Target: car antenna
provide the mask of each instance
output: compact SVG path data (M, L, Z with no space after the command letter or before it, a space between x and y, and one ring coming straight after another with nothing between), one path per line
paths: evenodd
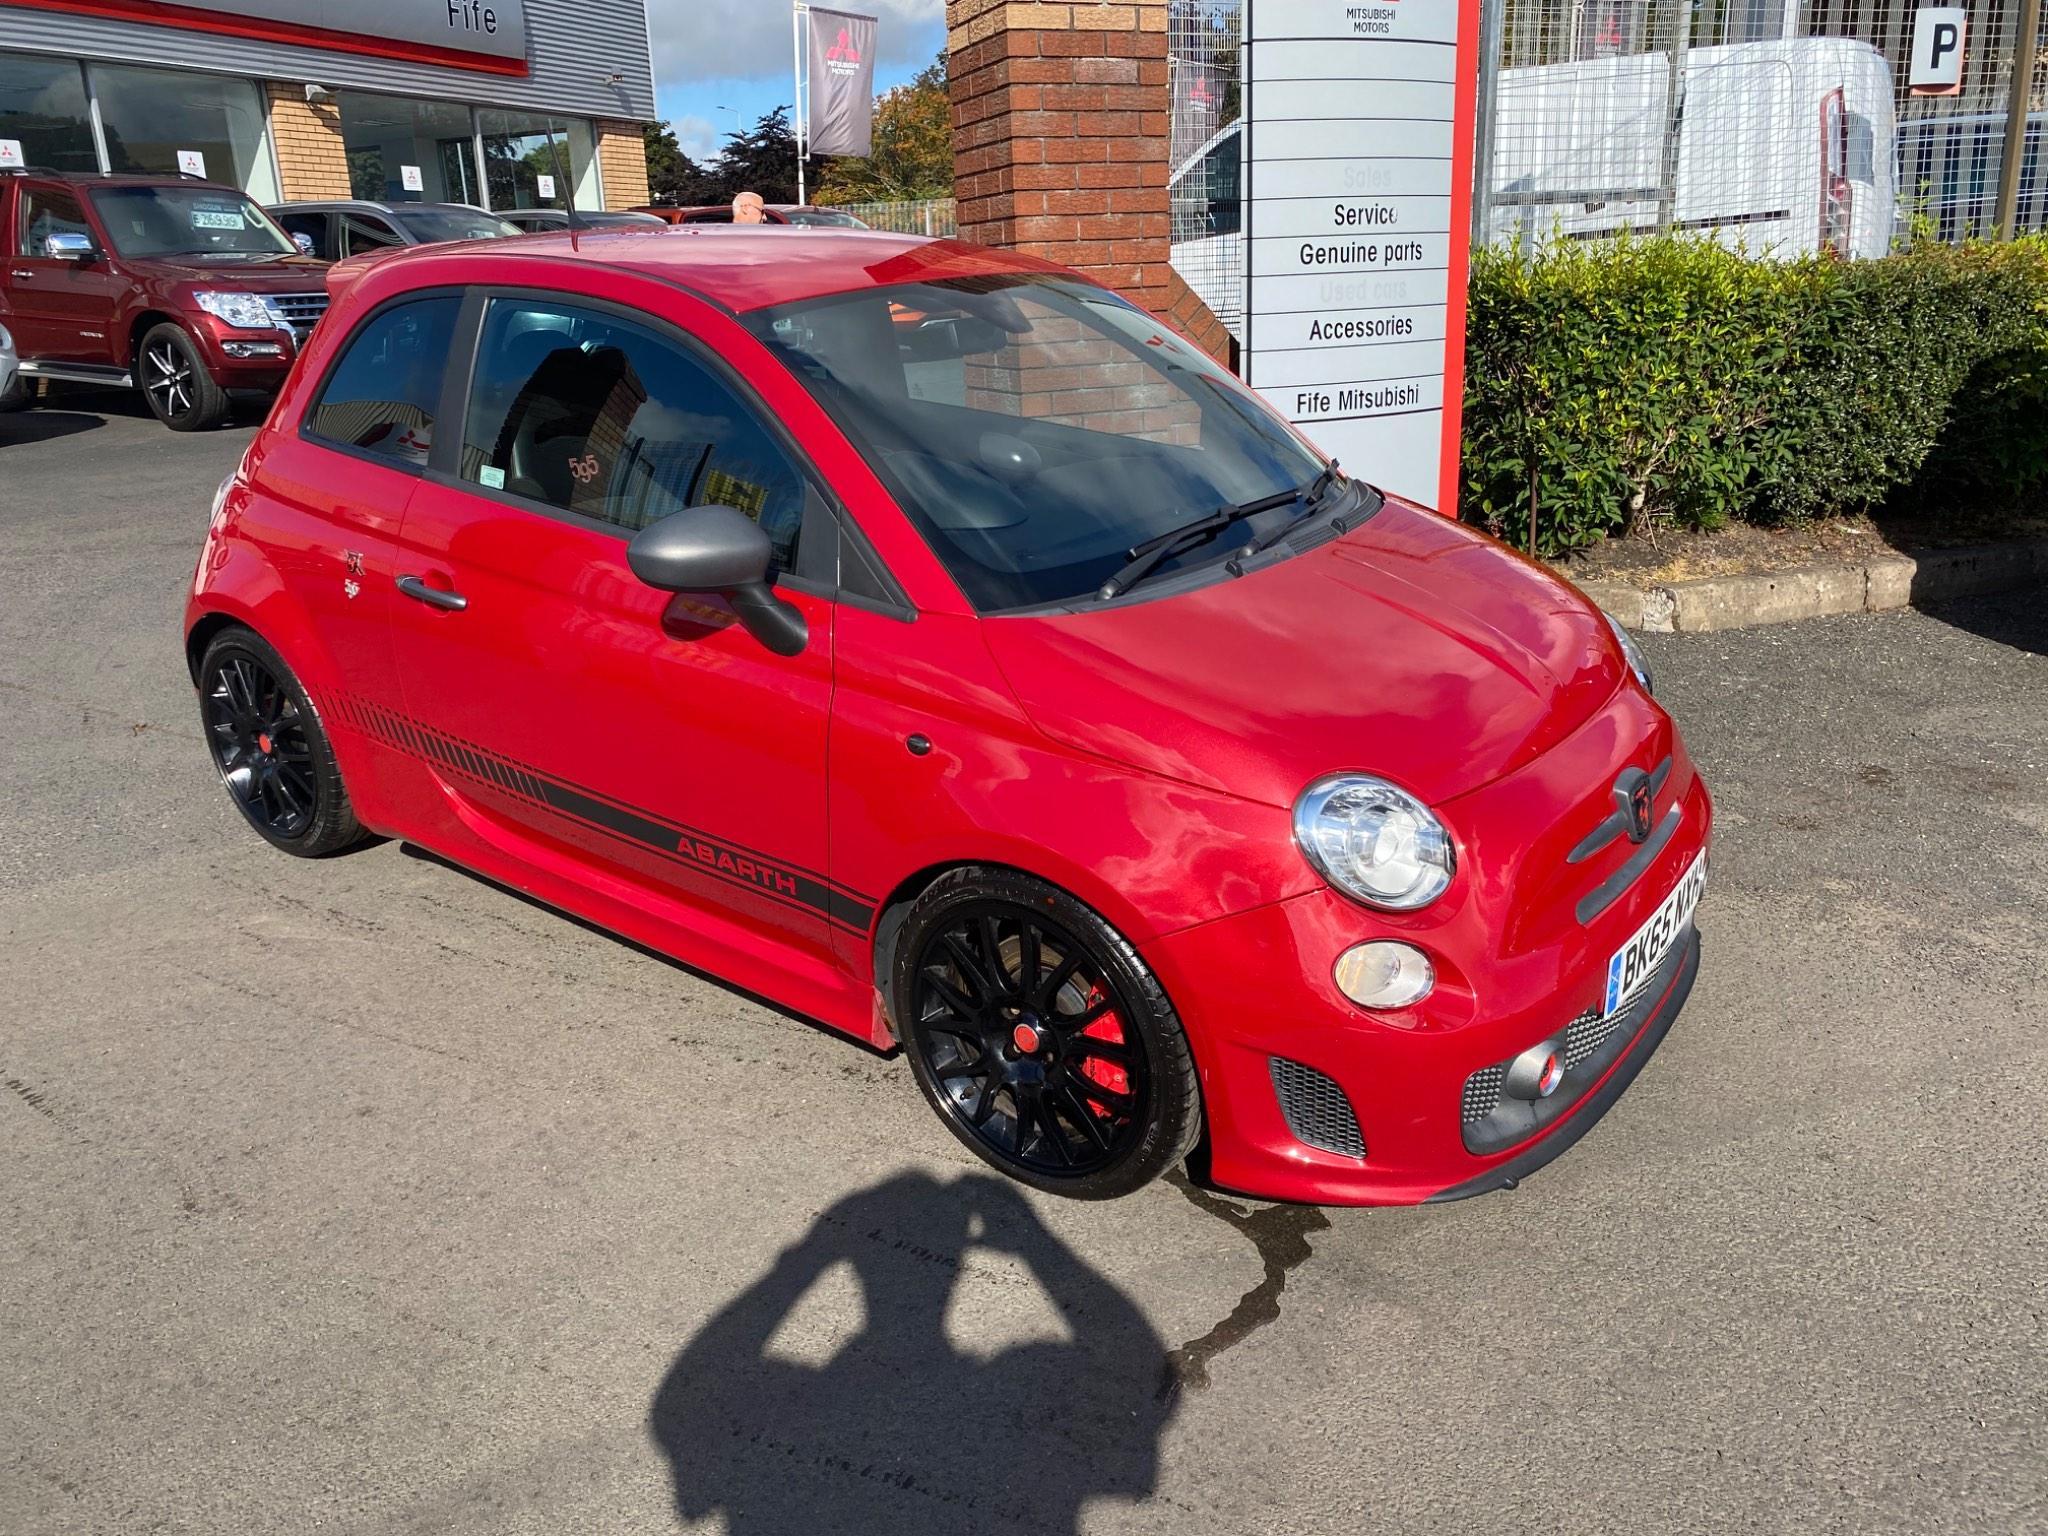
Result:
M563 196L568 218L567 228L571 241L572 251L579 249L577 216L574 204L572 180L563 169L563 158L559 149L556 121L551 115L548 120L548 136L551 161L561 182Z

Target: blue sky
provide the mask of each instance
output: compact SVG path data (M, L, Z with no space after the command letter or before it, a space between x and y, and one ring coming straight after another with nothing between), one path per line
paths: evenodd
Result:
M699 160L713 156L736 121L744 128L775 106L793 101L790 8L786 0L647 0L660 116L672 122L684 151ZM904 82L933 58L944 42L944 0L845 0L845 10L878 16L876 91Z

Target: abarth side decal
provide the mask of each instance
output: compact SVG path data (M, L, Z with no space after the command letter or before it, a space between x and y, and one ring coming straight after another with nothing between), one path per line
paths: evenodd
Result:
M865 935L873 922L874 902L810 871L764 856L538 771L364 699L336 691L319 699L320 709L383 744L452 773L543 808L580 825L646 849L721 880L755 890L783 904L818 913L842 927Z

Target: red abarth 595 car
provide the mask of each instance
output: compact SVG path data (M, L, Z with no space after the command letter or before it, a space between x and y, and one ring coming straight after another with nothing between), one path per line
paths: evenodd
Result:
M710 229L665 238L540 236L346 262L331 273L332 308L214 509L186 618L186 646L214 764L254 830L289 854L332 855L374 832L403 838L883 1048L903 1047L926 1099L965 1146L1024 1183L1078 1197L1127 1193L1192 1152L1213 1183L1267 1198L1400 1204L1507 1188L1583 1134L1633 1078L1676 1016L1695 972L1711 803L1631 643L1570 587L1465 527L1386 496L1327 461L1258 398L1153 318L1068 270L996 250L868 232Z

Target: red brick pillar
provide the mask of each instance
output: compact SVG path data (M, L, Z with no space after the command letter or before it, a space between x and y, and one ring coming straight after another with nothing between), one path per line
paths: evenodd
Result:
M1168 191L1167 4L1162 0L1133 3L1020 3L1016 0L947 0L949 76L960 237L1023 251L1082 270L1166 319L1215 356L1228 361L1229 335L1171 269Z

